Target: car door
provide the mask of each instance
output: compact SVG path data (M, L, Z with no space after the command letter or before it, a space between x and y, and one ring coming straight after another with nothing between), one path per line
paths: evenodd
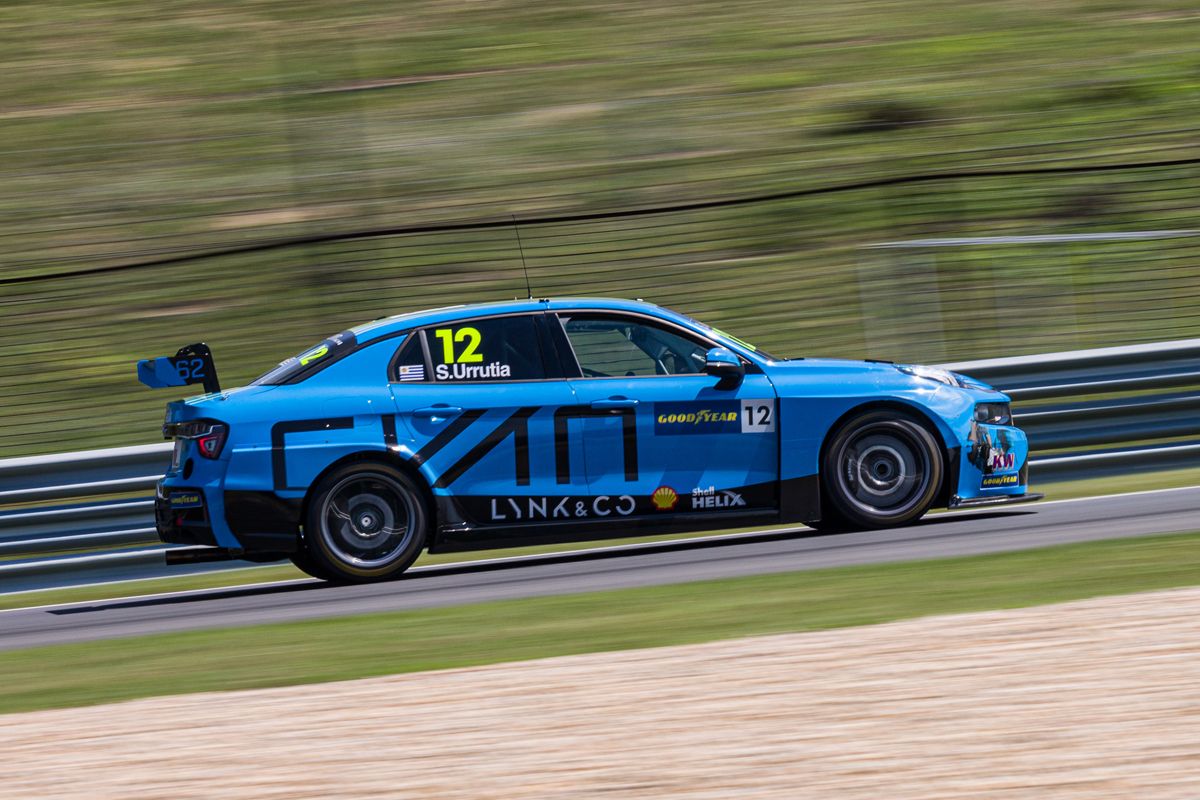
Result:
M599 505L592 512L665 519L679 515L728 516L778 510L779 436L776 395L768 378L747 361L747 373L737 387L717 388L717 379L703 372L707 350L717 345L693 331L649 317L634 314L583 310L558 312L560 342L565 341L578 371L571 381L577 402L572 413L583 439L589 493Z
M402 429L397 429L397 439L407 435L411 459L430 480L443 527L474 530L564 520L572 497L586 493L586 479L581 473L575 483L557 481L556 458L570 458L570 451L557 452L554 440L555 411L575 404L573 389L564 378L557 359L544 356L544 313L526 313L466 319L433 325L413 333L399 349L390 367L391 390ZM576 445L575 460L582 462L582 443Z

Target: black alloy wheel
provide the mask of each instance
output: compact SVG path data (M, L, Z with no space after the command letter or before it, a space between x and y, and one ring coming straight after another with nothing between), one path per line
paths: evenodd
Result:
M881 528L901 525L918 519L928 511L941 486L944 470L942 449L934 436L917 420L899 412L875 411L855 417L840 428L826 450L822 466L824 520L818 524L823 531L842 527Z
M416 559L426 544L430 519L423 492L409 476L386 464L369 462L348 465L324 477L313 489L305 521L304 533L305 551L292 561L309 574L322 579L357 583L387 580L403 573Z

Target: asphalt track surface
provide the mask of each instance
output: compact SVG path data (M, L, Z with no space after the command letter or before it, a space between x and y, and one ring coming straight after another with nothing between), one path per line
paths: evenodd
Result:
M532 556L418 568L396 582L356 586L333 586L309 580L16 610L0 612L0 650L148 634L450 606L508 599L555 595L844 566L1014 551L1056 544L1200 530L1200 486L1181 489L1156 491L932 515L913 525L893 530L820 536L803 527L670 543L598 548L548 556Z

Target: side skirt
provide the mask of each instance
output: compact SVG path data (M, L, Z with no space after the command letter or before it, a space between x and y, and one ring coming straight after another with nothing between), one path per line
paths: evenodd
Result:
M523 524L488 526L476 526L466 523L443 526L429 547L431 553L455 552L648 536L679 532L718 530L727 528L777 524L782 520L775 508L741 512L707 513L685 513L662 517L629 517L581 522L527 522ZM450 498L436 497L439 519L453 519L456 511Z

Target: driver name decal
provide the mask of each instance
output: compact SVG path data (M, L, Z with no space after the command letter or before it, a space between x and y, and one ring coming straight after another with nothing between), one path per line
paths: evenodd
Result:
M461 363L435 365L435 373L438 380L473 380L510 378L512 369L509 365L498 362L493 362L486 365L473 365Z

